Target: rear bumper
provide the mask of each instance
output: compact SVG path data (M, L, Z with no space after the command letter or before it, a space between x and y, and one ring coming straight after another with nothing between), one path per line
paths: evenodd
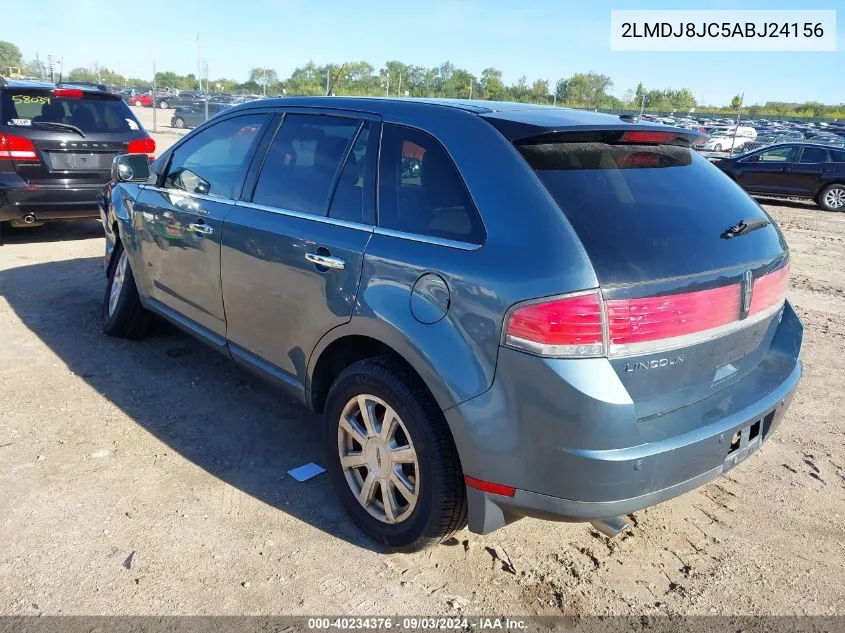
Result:
M33 214L37 221L48 220L66 220L94 218L99 217L97 197L102 190L103 184L93 185L59 187L33 186L9 188L0 188L0 221L21 220L28 214Z
M804 328L787 302L769 349L758 367L735 384L700 401L662 415L658 421L637 419L634 405L606 359L542 360L502 348L492 389L445 412L457 444L465 474L479 479L515 487L514 496L496 495L467 487L470 531L486 534L520 517L529 516L562 521L587 521L631 513L693 490L737 465L769 438L781 422L803 371L798 358ZM732 441L738 431L742 440L737 448ZM529 368L539 362L544 369Z

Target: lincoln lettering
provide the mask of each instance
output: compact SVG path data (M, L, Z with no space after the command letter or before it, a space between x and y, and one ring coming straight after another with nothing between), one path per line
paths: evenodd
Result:
M625 370L627 372L633 372L666 367L680 364L684 362L683 356L675 356L675 357L656 359L645 361L632 362L626 363Z

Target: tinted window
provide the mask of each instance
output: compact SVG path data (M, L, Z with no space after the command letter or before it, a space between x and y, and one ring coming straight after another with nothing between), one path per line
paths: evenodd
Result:
M760 230L744 235L741 249L736 241L722 239L720 235L740 218L748 220L766 217L755 202L714 165L687 147L667 145L614 145L597 142L559 142L517 146L519 150L536 172L575 230L590 258L602 283L613 284L664 278L721 268L771 256L780 252L779 236L774 230Z
M820 163L827 162L828 158L828 152L822 148L808 147L803 148L800 163Z
M140 130L141 126L127 106L122 100L96 94L86 95L82 98L70 98L56 97L49 91L15 90L8 89L0 93L0 111L2 124L23 127L36 127L40 129L59 129L58 126L50 127L39 123L56 123L75 126L85 133L120 133Z
M383 127L379 174L379 226L388 229L470 243L479 244L485 240L484 228L456 167L441 144L427 133L402 126L386 124Z
M369 123L365 123L360 132L351 152L348 156L332 198L329 210L330 217L342 220L361 223L370 221L372 214L365 211L365 206L371 208L373 198L370 194L374 189L374 174L372 169L367 169L370 163L368 159L370 148L376 152L377 140L370 142L371 127Z
M845 151L837 150L830 150L831 158L833 162L845 162Z
M240 116L225 120L200 132L175 150L165 180L165 187L233 199L235 193L234 189L239 180L246 161L259 137L259 133L268 115L255 114Z
M763 151L751 157L755 162L796 162L798 148L791 146L779 147Z
M361 124L361 120L328 116L289 114L285 118L270 147L257 182L253 199L254 203L325 216L332 186L350 145Z

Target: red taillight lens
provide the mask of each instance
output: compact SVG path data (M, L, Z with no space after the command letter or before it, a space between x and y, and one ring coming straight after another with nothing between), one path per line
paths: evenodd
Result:
M774 272L756 279L753 283L753 289L751 305L749 311L749 315L757 314L766 310L781 305L785 299L789 278L789 264Z
M39 159L34 145L30 139L11 135L0 135L0 160L31 161L38 161Z
M621 142L636 143L667 143L680 137L677 133L670 132L648 131L628 131L623 134L620 140Z
M151 155L155 153L156 147L155 140L148 136L143 138L129 141L127 150L129 154L139 154L143 153Z
M542 355L580 357L601 355L604 351L603 339L602 312L598 291L593 291L588 293L554 299L517 307L509 316L506 329L506 343L514 347Z
M740 297L740 286L736 284L729 286L689 293L665 296L606 301L611 352L623 350L619 346L687 335L731 323L739 319Z
M79 99L83 98L84 94L82 90L77 89L65 88L57 88L52 91L53 96L62 98Z

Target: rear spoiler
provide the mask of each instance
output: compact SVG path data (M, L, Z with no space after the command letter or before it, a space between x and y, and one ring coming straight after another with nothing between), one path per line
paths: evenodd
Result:
M581 143L630 144L690 146L703 137L700 133L689 129L660 126L630 126L624 126L596 129L588 129L582 128L566 130L550 130L520 138L512 139L515 145L527 145L576 142Z

